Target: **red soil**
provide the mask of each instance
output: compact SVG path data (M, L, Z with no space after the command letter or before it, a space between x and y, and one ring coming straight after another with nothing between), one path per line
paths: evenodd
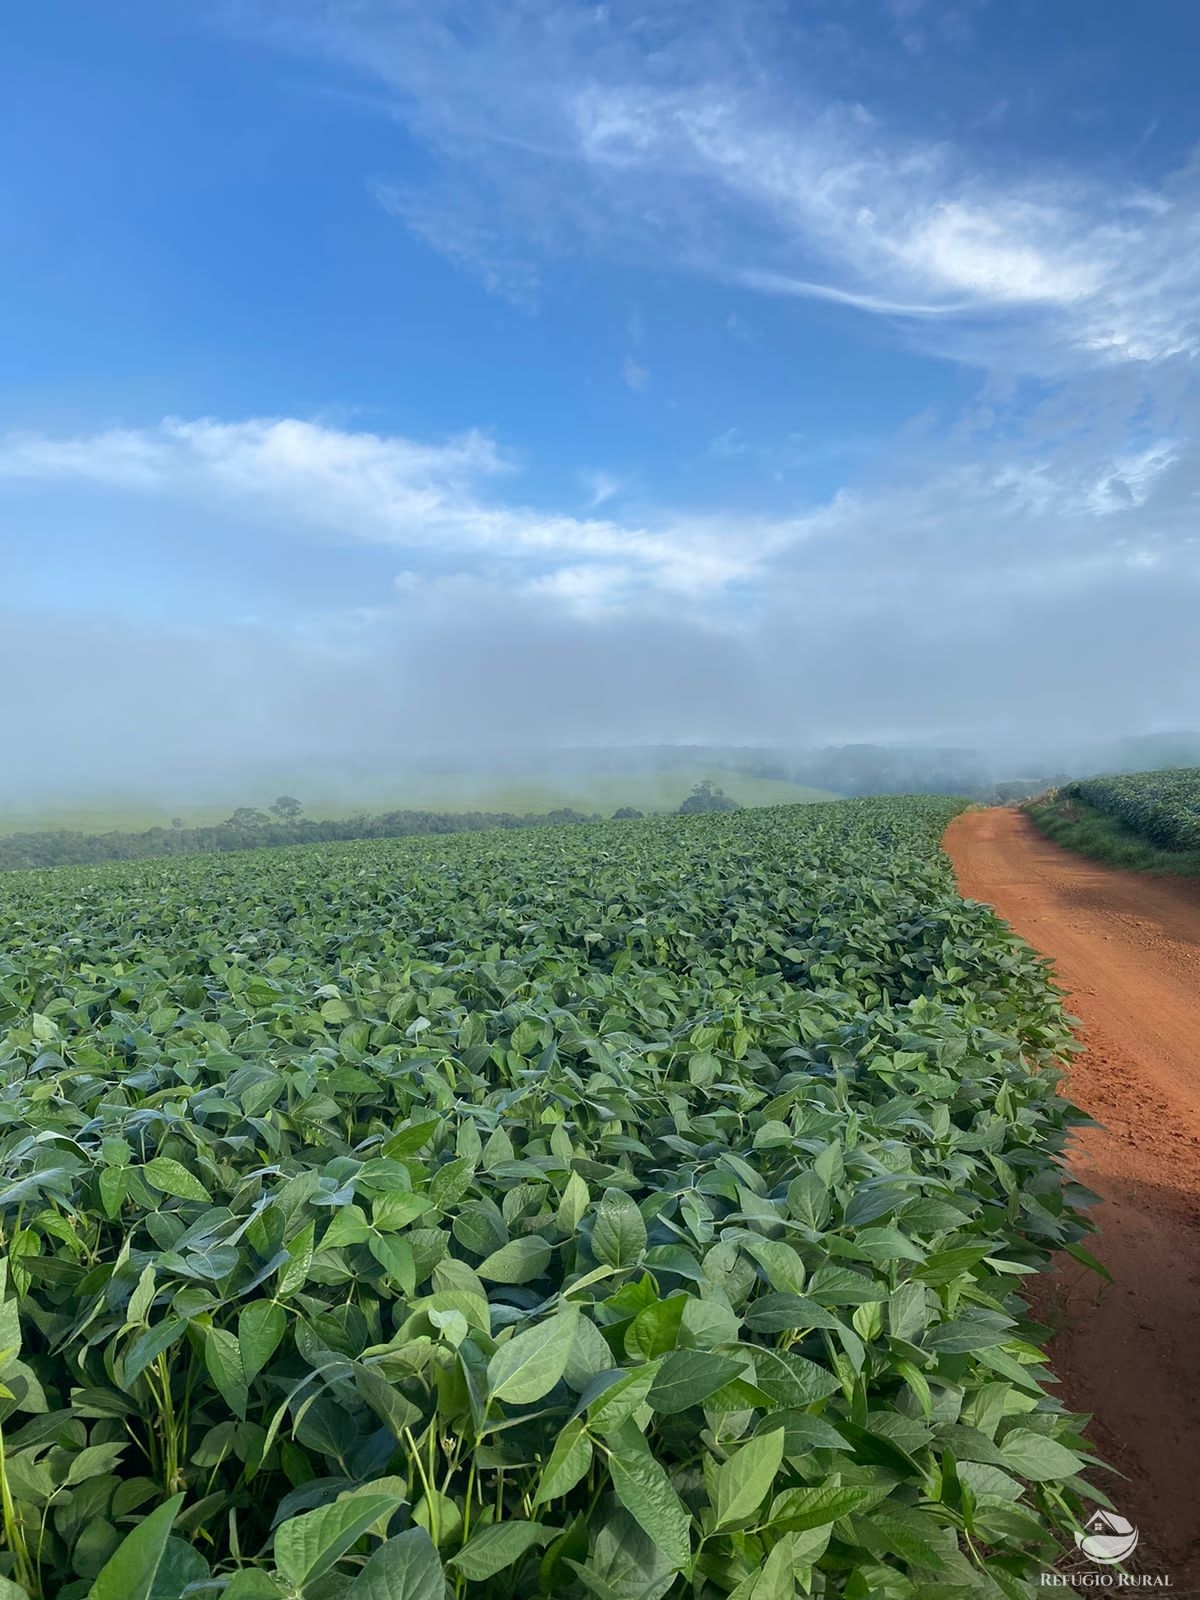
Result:
M1075 1177L1101 1198L1092 1213L1100 1233L1087 1243L1114 1276L1112 1287L1064 1257L1035 1292L1036 1313L1055 1330L1049 1351L1066 1406L1095 1416L1089 1431L1097 1453L1125 1476L1097 1475L1118 1510L1141 1529L1138 1568L1168 1571L1175 1596L1200 1590L1200 880L1158 878L1094 863L1042 837L1027 817L1010 809L964 813L951 824L944 841L964 896L990 903L1018 934L1050 959L1086 1051L1072 1062L1064 1092L1102 1126L1081 1130L1073 1139L1070 1163Z

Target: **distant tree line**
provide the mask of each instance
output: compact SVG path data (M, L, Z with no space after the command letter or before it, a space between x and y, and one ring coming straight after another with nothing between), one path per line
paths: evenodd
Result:
M291 796L280 796L265 809L240 806L220 824L188 827L176 816L168 827L158 826L138 831L81 832L65 830L14 833L0 838L0 871L201 854L334 841L465 832L496 828L512 829L551 824L570 824L601 820L600 816L564 807L541 813L469 811L458 812L406 809L323 820L304 818L302 802ZM679 808L681 812L731 809L737 804L707 782L698 786ZM614 814L616 819L641 818L641 811L624 805Z
M0 871L234 851L333 841L450 833L600 820L571 808L560 808L543 814L472 811L458 812L406 809L323 820L304 818L300 802L283 796L265 810L243 805L218 825L188 827L177 817L169 827L154 827L138 831L111 831L93 834L65 830L17 833L0 838Z
M679 807L680 814L691 814L730 811L740 809L738 802L728 795L721 787L706 779L696 784L691 793Z

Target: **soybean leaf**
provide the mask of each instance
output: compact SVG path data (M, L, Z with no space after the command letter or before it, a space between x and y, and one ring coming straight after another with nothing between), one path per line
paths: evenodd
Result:
M300 1591L332 1568L375 1523L391 1514L401 1502L401 1494L375 1492L368 1488L344 1496L330 1504L286 1521L276 1530L273 1547L275 1563L280 1574L292 1588Z
M116 1468L127 1445L126 1441L118 1441L86 1447L73 1457L64 1482L69 1487L83 1483L90 1478L105 1475Z
M567 1180L556 1214L556 1220L560 1228L567 1234L574 1234L590 1203L590 1197L587 1185L577 1172L572 1172Z
M835 1483L783 1491L771 1505L771 1523L773 1527L791 1532L801 1532L831 1524L859 1510L877 1497L870 1488Z
M254 1301L244 1308L238 1319L237 1342L244 1379L248 1385L266 1365L278 1347L286 1330L286 1315L281 1307L270 1301Z
M691 1553L690 1533L691 1517L662 1466L651 1454L645 1439L630 1420L613 1439L608 1462L614 1491L618 1500L660 1550L676 1571L688 1564Z
M1034 1483L1070 1478L1083 1469L1083 1462L1079 1456L1048 1436L1023 1429L1015 1429L1006 1434L1000 1445L1000 1453L1012 1471Z
M743 1365L736 1360L710 1352L684 1349L671 1352L662 1364L646 1397L648 1405L661 1414L675 1414L703 1402L740 1374Z
M450 1558L449 1565L456 1568L470 1581L481 1581L509 1568L532 1548L548 1543L561 1530L529 1521L506 1520L474 1534L458 1553Z
M142 1170L142 1174L152 1187L164 1194L183 1199L207 1202L209 1198L208 1192L196 1177L178 1161L168 1157L153 1157Z
M373 1552L346 1592L346 1600L445 1600L447 1589L442 1565L432 1541L424 1528L413 1528L388 1540Z
M486 1280L506 1284L524 1284L541 1276L549 1264L552 1254L551 1247L544 1239L534 1236L519 1238L511 1241L489 1255L476 1269L479 1276Z
M607 1265L619 1270L637 1266L646 1250L647 1234L645 1224L633 1199L622 1190L608 1188L598 1205L592 1233L592 1250L597 1259Z
M573 1341L578 1310L571 1308L526 1331L517 1334L498 1347L487 1366L487 1387L494 1398L516 1404L529 1404L544 1397L562 1379Z
M755 1354L755 1384L779 1404L786 1406L804 1406L837 1393L841 1386L837 1377L826 1369L802 1356L763 1350Z
M206 1366L215 1386L230 1408L240 1418L245 1418L248 1401L248 1393L238 1341L228 1330L210 1327L204 1331L204 1349Z
M98 1574L88 1592L88 1600L149 1600L174 1522L185 1497L180 1492L158 1507L126 1535Z
M549 1458L544 1466L533 1503L538 1505L567 1494L587 1474L593 1459L593 1447L582 1419L576 1418L567 1424L558 1437Z
M749 1520L769 1492L783 1460L784 1432L776 1429L752 1439L718 1468L716 1474L715 1526L718 1531L737 1526Z

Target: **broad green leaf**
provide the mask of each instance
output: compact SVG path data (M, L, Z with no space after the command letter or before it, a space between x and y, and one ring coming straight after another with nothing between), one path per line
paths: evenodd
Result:
M184 1499L183 1494L177 1494L153 1511L127 1534L97 1576L88 1592L88 1600L149 1600L174 1522Z
M533 1502L535 1506L566 1495L587 1473L593 1460L593 1447L582 1420L577 1418L567 1424L557 1438L550 1456L544 1466Z
M888 1326L893 1336L913 1343L927 1325L926 1290L924 1284L909 1281L899 1284L888 1299Z
M400 1493L377 1493L368 1487L343 1496L330 1504L290 1519L276 1529L273 1546L275 1564L284 1581L299 1591L331 1569L373 1525L390 1515L402 1501Z
M551 1248L545 1240L536 1236L527 1236L509 1242L488 1256L475 1270L483 1280L507 1284L524 1284L541 1276L549 1264L552 1254Z
M414 1528L389 1539L371 1555L346 1592L346 1600L446 1600L447 1588L441 1561L429 1536L423 1529Z
M128 1442L119 1440L111 1443L87 1446L72 1458L65 1480L67 1487L81 1484L90 1478L102 1476L117 1469L122 1454L128 1446Z
M515 1335L498 1347L488 1364L487 1381L490 1393L497 1399L520 1405L529 1404L542 1398L562 1379L573 1340L578 1311L572 1308L561 1312L541 1324Z
M192 1595L200 1596L211 1581L209 1564L195 1547L176 1535L172 1535L168 1540L151 1591L150 1600L191 1600Z
M592 1250L597 1260L618 1270L634 1267L641 1261L646 1249L647 1235L645 1224L633 1199L622 1190L609 1188L598 1204L592 1235Z
M556 1219L560 1228L567 1234L574 1234L590 1203L590 1197L587 1185L577 1173L572 1172L567 1181L556 1214Z
M146 1368L183 1336L187 1327L186 1321L178 1318L168 1318L150 1328L133 1340L125 1354L123 1364L125 1387L129 1389Z
M828 1262L817 1269L809 1281L807 1291L810 1298L825 1306L854 1305L886 1300L889 1292L887 1286L850 1268Z
M731 1595L730 1600L795 1600L796 1588L793 1577L795 1536L785 1534L774 1546L760 1569L749 1576Z
M742 1372L742 1364L734 1359L709 1352L693 1350L676 1350L666 1357L647 1395L647 1401L654 1410L662 1414L674 1414L702 1403Z
M1084 1464L1079 1456L1048 1436L1023 1429L1012 1429L1000 1443L1000 1452L1009 1468L1018 1475L1034 1482L1042 1482L1066 1479L1081 1471Z
M138 1325L146 1322L156 1294L156 1277L153 1265L147 1265L143 1270L132 1294L126 1312L126 1323L133 1325Z
M209 1326L204 1333L205 1364L213 1382L228 1406L240 1418L245 1419L248 1401L248 1389L237 1338L227 1330Z
M161 1193L186 1200L208 1202L209 1193L196 1177L179 1161L165 1157L154 1157L140 1171L148 1183Z
M580 1398L580 1407L586 1408L590 1427L593 1431L608 1435L618 1432L627 1420L646 1401L658 1374L658 1363L647 1363L628 1371L612 1371L599 1375Z
M462 1198L470 1187L474 1173L473 1163L464 1157L458 1157L446 1163L435 1172L430 1182L429 1198L438 1208L449 1208Z
M749 1327L760 1333L777 1333L791 1329L838 1328L842 1325L834 1314L807 1297L792 1294L773 1293L758 1296L745 1310L745 1321Z
M448 1563L470 1581L482 1581L510 1568L531 1549L548 1543L559 1530L528 1521L505 1520L474 1535Z
M755 1384L782 1406L805 1406L840 1391L841 1384L834 1374L806 1358L793 1354L783 1354L770 1350L759 1350L755 1356Z
M620 1502L677 1571L686 1566L691 1556L691 1517L662 1466L651 1454L645 1440L630 1420L612 1441L608 1464L615 1494Z
M776 1291L793 1295L803 1295L807 1275L803 1260L792 1246L784 1242L775 1240L761 1240L745 1243L745 1250L763 1269L770 1287Z
M797 1533L831 1524L859 1510L877 1497L870 1488L851 1485L844 1486L836 1483L786 1490L773 1501L770 1520L773 1527L790 1532Z
M869 1524L872 1547L889 1551L900 1556L912 1566L937 1572L944 1569L947 1555L947 1533L928 1514L909 1507L894 1507L889 1502L872 1510L864 1520Z
M288 1260L280 1266L279 1295L285 1297L303 1288L308 1279L315 1247L315 1224L310 1221L286 1246Z
M441 1125L437 1118L419 1118L409 1126L401 1129L390 1135L382 1147L384 1155L389 1158L398 1159L419 1153L431 1140Z
M580 1558L589 1552L586 1541L565 1557L564 1566L576 1575L588 1594L600 1600L661 1600L671 1586L677 1568L623 1507L617 1506L591 1538L591 1557L585 1562ZM560 1595L566 1586L564 1580L552 1592Z
M716 1470L716 1526L717 1531L741 1525L749 1520L770 1491L783 1460L784 1434L782 1430L777 1429L751 1439Z
M282 1308L272 1301L253 1301L243 1309L238 1317L237 1340L244 1379L248 1385L267 1364L283 1339L286 1329L286 1315Z
M627 1354L633 1358L648 1361L665 1354L675 1347L681 1330L683 1313L688 1297L683 1294L677 1294L646 1308L637 1315L625 1335L625 1347Z
M1011 1337L1011 1319L1004 1317L989 1319L976 1315L946 1321L927 1329L922 1340L924 1348L947 1354L969 1353L996 1348Z
M612 1368L614 1358L610 1348L600 1331L587 1315L577 1318L575 1333L564 1374L567 1384L578 1393L582 1393L597 1375Z
M282 1600L284 1592L277 1582L265 1570L243 1569L235 1573L222 1593L221 1600Z

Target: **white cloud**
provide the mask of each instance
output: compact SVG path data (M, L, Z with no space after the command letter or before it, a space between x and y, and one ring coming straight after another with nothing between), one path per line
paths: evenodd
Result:
M587 504L589 510L594 510L618 496L624 488L624 479L602 469L580 474L588 497Z
M605 608L679 603L729 629L761 616L790 591L800 612L823 605L838 613L921 598L920 585L935 568L940 592L955 582L990 585L1059 584L1082 566L1127 567L1131 548L1187 561L1200 461L1182 436L1149 438L1137 449L1078 439L1078 419L1068 412L1053 436L1048 416L1023 438L984 448L970 439L961 458L944 442L920 450L902 440L893 477L871 491L842 489L824 504L773 517L721 511L663 511L636 521L541 508L510 497L518 469L492 438L476 431L436 444L293 419L179 420L64 439L28 433L0 436L0 478L38 482L46 490L83 481L113 493L173 500L328 544L364 541L404 553L394 593L427 598L431 582L486 582L594 615ZM775 446L732 430L712 442L717 453L746 452L765 460L805 447L803 439ZM592 501L609 501L620 484L599 472L591 476Z
M731 458L746 455L749 451L749 447L740 429L736 427L729 427L711 439L708 446L710 453L720 457Z
M538 303L539 275L535 266L519 254L488 219L479 216L471 205L455 204L453 198L437 200L410 188L376 182L370 187L376 199L389 213L403 221L416 236L457 266L479 278L487 292L505 300L521 311L532 312Z
M1045 313L1040 332L1096 358L1151 360L1200 351L1200 325L1193 307L1200 288L1200 175L1188 168L1161 192L1105 184L1089 176L1007 178L976 169L953 147L902 138L849 107L808 102L790 114L763 96L708 85L669 90L591 85L574 95L572 113L581 157L592 168L620 173L628 189L638 178L664 192L707 189L705 237L691 255L706 269L766 292L821 298L887 316L928 318ZM824 282L809 273L756 263L754 254L812 265L823 262L836 277Z
M445 6L291 2L258 11L259 25L283 45L331 54L393 92L392 109L435 153L434 173L420 192L379 186L380 198L426 241L508 298L529 300L543 257L584 251L707 275L759 292L824 299L869 314L930 323L921 336L949 353L1042 370L1065 364L1157 361L1200 352L1200 171L1188 165L1151 190L1095 169L1074 171L1008 154L997 134L978 151L889 126L861 104L831 99L814 70L807 84L794 65L806 56L805 22L767 7L717 5L698 25L694 8L652 2L634 20L612 7L575 7L539 0L520 8L479 0L466 25ZM1004 339L950 341L949 325L984 318L1004 325ZM917 12L894 12L897 26L910 31Z
M524 576L558 582L563 597L582 592L578 572L587 574L587 601L593 605L602 590L594 575L607 566L620 577L611 590L628 586L699 599L753 579L773 551L806 535L804 519L663 514L652 524L628 524L596 516L580 517L501 499L497 492L516 469L488 435L475 431L436 445L370 432L351 432L300 419L188 420L170 418L150 428L113 430L62 439L27 432L0 436L0 477L56 483L84 482L114 490L196 501L333 540L363 540L429 554L441 562L499 560L520 568ZM593 507L616 494L617 480L597 474L593 483ZM577 575L554 580L555 567Z
M1181 410L1169 432L1139 409L1140 442L1126 414L1088 418L1060 405L998 443L901 440L890 476L789 516L680 512L624 521L516 504L517 466L496 441L476 432L436 444L288 419L191 420L62 439L32 434L0 436L0 496L19 481L22 510L70 485L94 486L93 504L128 509L186 501L194 515L161 521L190 527L203 548L205 522L303 539L294 563L305 571L310 613L284 630L218 621L158 631L125 617L7 617L0 631L0 696L12 740L38 739L45 782L77 783L115 770L110 730L66 724L79 682L162 732L141 754L120 745L121 775L178 774L182 793L219 765L300 763L444 747L714 739L748 743L929 735L973 742L1031 730L1084 732L1186 720L1200 693L1200 661L1190 643L1200 599L1200 543L1194 530L1200 475L1194 417ZM393 583L345 608L322 596L322 577L339 569L352 539L394 552ZM195 709L182 724L171 710L184 700Z
M648 368L639 363L630 356L625 358L622 367L622 375L627 386L636 392L644 391L648 386L650 376Z

